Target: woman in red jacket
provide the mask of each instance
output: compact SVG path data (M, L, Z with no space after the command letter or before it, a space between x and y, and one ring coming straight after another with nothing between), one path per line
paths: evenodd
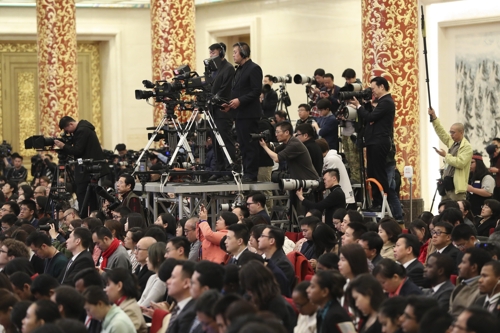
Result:
M220 243L223 237L227 235L227 227L238 222L238 217L234 213L228 212L222 212L219 216L216 222L215 231L212 230L210 225L207 220L207 212L205 207L201 206L199 215L198 238L202 242L200 258L206 260L221 264L225 262L227 255L220 247Z

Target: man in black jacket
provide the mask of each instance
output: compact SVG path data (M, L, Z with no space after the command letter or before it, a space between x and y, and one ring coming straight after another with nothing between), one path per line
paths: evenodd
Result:
M222 110L226 112L231 111L235 119L235 125L242 156L242 160L244 175L242 180L246 182L256 181L258 172L259 164L258 158L259 152L259 146L257 141L250 141L250 133L258 133L258 123L262 114L262 110L260 104L260 96L262 88L262 82L263 76L261 67L253 62L250 58L250 47L244 42L239 42L233 45L233 60L238 66L233 81L231 95L231 101L227 104L222 105Z
M59 122L59 127L67 133L73 134L73 139L71 144L66 144L58 140L54 140L54 144L66 154L72 156L76 159L83 159L104 160L104 155L98 138L95 131L95 127L89 122L85 120L75 121L72 117L64 116ZM88 203L88 207L83 207L87 186L90 182L90 175L86 169L86 164L82 165L76 165L74 174L76 186L76 192L79 205L83 218L87 217L89 211L97 210L98 208L96 195L94 191L90 192ZM110 172L106 163L102 163L100 174L101 177Z
M323 155L320 146L316 143L315 138L315 132L311 124L302 124L296 127L296 132L295 136L304 144L308 151L312 162L315 169L318 175L322 174L323 166Z
M73 256L69 261L67 265L60 275L58 279L61 284L69 285L73 285L73 280L77 273L87 268L96 268L91 253L87 250L92 242L92 234L89 229L80 227L74 229L66 242L66 246Z
M394 248L394 256L396 261L403 265L406 270L407 277L411 279L417 286L422 287L424 286L424 277L423 279L424 266L418 259L420 248L420 244L418 239L415 235L409 234L400 234Z
M212 74L212 84L211 93L225 100L231 99L231 87L235 71L233 66L225 59L226 47L225 43L216 43L209 47L210 53L210 57L214 57L218 56L222 59L219 69ZM233 123L233 119L231 114L227 112L222 112L218 105L212 105L212 116L226 148L233 162L235 158L235 147L231 130ZM222 149L212 131L210 133L215 150L216 162L216 171L231 171L230 166ZM209 180L214 180L220 177L217 175L212 175ZM224 176L225 179L230 176Z
M385 193L389 192L389 183L386 170L386 160L391 148L391 142L393 141L394 129L395 105L394 101L389 91L389 83L384 77L376 77L371 80L371 86L374 97L378 99L378 105L370 112L355 99L353 101L354 106L358 109L358 115L362 117L365 123L364 144L366 148L367 170L367 178L375 178L382 186ZM373 193L373 207L381 206L382 202L382 197L375 185L372 189Z
M262 96L262 102L261 102L263 113L266 118L273 118L275 113L278 102L278 97L276 91L272 89L273 81L271 75L266 75L263 81Z

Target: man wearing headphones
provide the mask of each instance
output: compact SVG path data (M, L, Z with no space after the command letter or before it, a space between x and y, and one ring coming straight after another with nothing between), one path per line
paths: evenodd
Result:
M218 96L224 100L231 100L231 87L235 71L233 67L225 58L226 45L223 43L216 43L209 47L210 53L210 57L214 57L219 56L222 60L220 68L212 74L212 88L211 93ZM213 105L212 110L212 114L216 126L231 158L234 162L235 156L235 146L233 141L231 127L232 129L233 119L232 114L227 112L222 112L219 106ZM212 138L212 142L215 148L216 164L215 171L232 171L229 163L213 132L209 132ZM215 180L221 177L224 181L233 178L227 175L222 177L213 174L208 180Z
M250 134L259 132L258 122L262 115L262 111L260 103L260 96L262 87L263 73L261 67L253 62L250 58L250 49L247 43L239 42L233 45L233 60L238 66L232 84L231 99L229 103L222 105L224 112L231 111L235 119L235 124L237 136L241 151L244 175L242 179L245 182L256 182L259 165L259 145L258 141L250 141Z

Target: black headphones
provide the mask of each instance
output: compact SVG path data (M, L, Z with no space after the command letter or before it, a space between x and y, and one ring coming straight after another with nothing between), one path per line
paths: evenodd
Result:
M224 58L225 56L225 50L222 44L220 43L217 44L220 46L221 50L219 54L220 59L221 58Z
M238 45L240 49L240 53L239 51L241 57L244 58L248 58L249 56L240 43L241 42L237 42Z

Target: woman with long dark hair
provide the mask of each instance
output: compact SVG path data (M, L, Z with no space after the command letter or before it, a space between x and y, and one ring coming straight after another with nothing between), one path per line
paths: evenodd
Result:
M500 202L494 199L485 200L481 210L480 216L476 217L476 227L478 236L482 236L489 237L490 231L491 228L495 228L497 226L497 222L500 218Z
M313 232L312 236L313 242L315 246L315 258L319 258L322 254L327 253L333 252L337 244L336 234L334 229L323 223L319 223Z
M168 213L164 213L160 214L154 223L156 225L158 225L164 228L167 237L167 241L174 237L175 237L177 224L176 219L173 215L167 212Z
M351 318L345 309L341 305L338 300L343 296L344 292L345 279L342 275L335 271L318 271L313 277L307 290L308 297L311 302L319 307L317 315L317 333L331 333L356 332Z
M385 218L387 219L382 219L379 225L378 232L384 243L380 254L383 258L387 258L395 260L394 255L394 247L399 235L402 233L402 230L398 223L394 219L390 218Z
M288 305L284 298L281 295L280 287L271 271L260 262L255 260L251 260L240 269L239 276L241 288L249 295L253 304L261 311L268 311L276 315L276 317L282 321L288 332L293 332L295 320L289 310Z
M378 312L378 319L381 324L384 333L398 333L402 332L400 318L404 313L407 303L407 297L397 296L391 298L385 299L382 303Z
M429 229L427 223L420 219L416 219L410 223L409 230L408 228L410 234L414 234L418 239L421 245L420 250L419 261L424 264L426 263L427 255L431 237Z
M361 274L352 281L350 283L346 292L346 293L350 295L350 306L354 309L356 316L360 318L358 330L359 333L381 333L382 329L380 322L378 320L378 311L382 302L383 302L386 297L380 284L371 274Z
M496 185L495 179L491 175L484 163L482 156L478 153L474 153L472 157L470 169L469 183L467 189L467 200L471 203L472 213L475 216L480 215L482 206L487 198L492 198L494 189Z
M122 268L117 268L107 271L106 275L107 279L107 285L105 290L110 302L115 304L121 308L128 316L132 321L137 332L138 333L146 333L148 330L141 310L136 300L139 295L139 288L137 279L129 270Z

